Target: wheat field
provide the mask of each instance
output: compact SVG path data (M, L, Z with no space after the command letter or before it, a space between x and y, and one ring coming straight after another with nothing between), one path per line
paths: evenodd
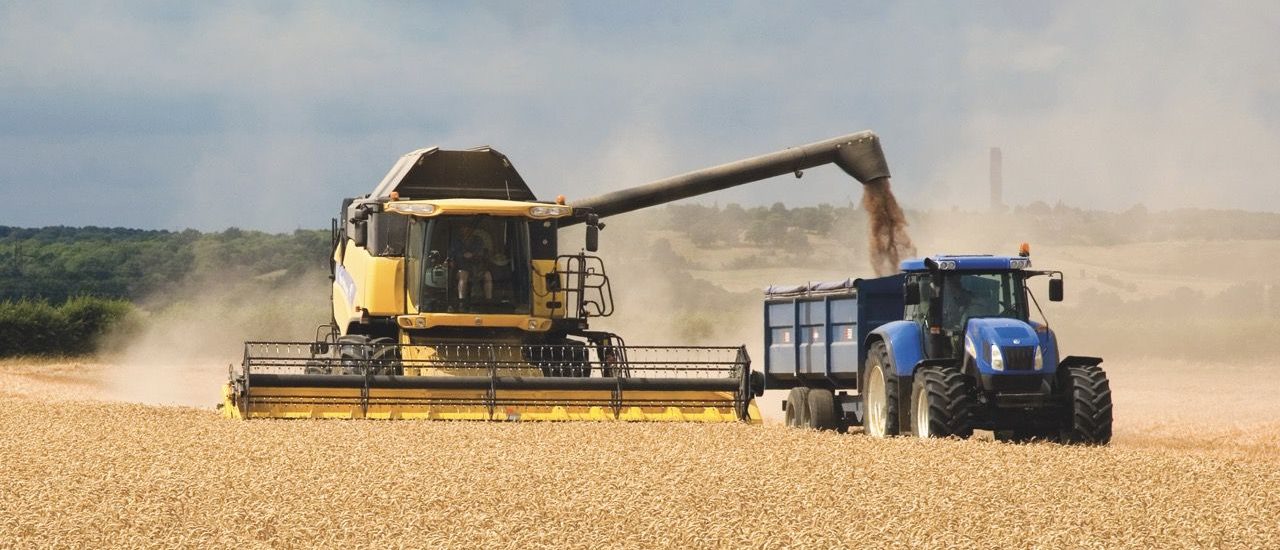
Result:
M1118 425L1116 444L1103 448L1003 444L987 440L881 440L765 425L543 424L224 420L211 410L93 400L93 382L78 374L101 366L0 364L0 459L6 467L0 482L0 547L236 546L286 548L339 547L481 547L518 548L615 547L743 547L766 548L851 546L988 548L993 547L1280 547L1280 424L1198 430L1180 420L1142 427Z

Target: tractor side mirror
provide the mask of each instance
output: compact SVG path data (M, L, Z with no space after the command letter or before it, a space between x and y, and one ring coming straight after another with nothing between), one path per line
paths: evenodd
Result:
M905 305L917 305L921 303L920 285L915 281L909 281L904 288L904 301Z
M1049 279L1049 299L1053 302L1059 302L1063 301L1063 279Z
M588 225L586 228L585 247L588 252L595 252L598 250L599 242L599 228L595 225Z
M554 272L544 275L544 286L548 292L557 292L561 290L560 278L558 273Z

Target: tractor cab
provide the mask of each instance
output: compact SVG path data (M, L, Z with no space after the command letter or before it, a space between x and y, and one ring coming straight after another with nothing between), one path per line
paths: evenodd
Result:
M1028 367L1043 366L1045 348L1041 335L1047 336L1044 325L1031 320L1031 307L1039 307L1027 285L1029 277L1050 276L1050 301L1062 300L1061 272L1032 271L1029 251L1024 247L1020 256L966 255L939 255L903 261L905 310L903 319L920 324L925 335L925 355L931 359L963 359L968 355L978 362L991 366L990 348L978 351L975 342L992 341L998 349L1005 346L1027 351Z

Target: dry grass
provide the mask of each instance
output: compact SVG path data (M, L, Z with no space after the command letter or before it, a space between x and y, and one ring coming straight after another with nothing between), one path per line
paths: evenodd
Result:
M90 362L8 362L0 363L0 533L0 547L60 547L241 545L263 547L601 547L800 547L874 545L897 547L1268 547L1280 544L1280 403L1239 397L1242 386L1262 397L1280 391L1262 366L1225 368L1175 362L1118 362L1112 373L1117 402L1117 436L1112 448L1008 445L987 441L884 441L763 426L265 421L225 421L211 411L95 401L113 398L111 367Z
M16 547L200 546L309 547L812 547L880 545L895 547L1274 547L1280 544L1280 459L1275 454L1238 458L1171 448L1078 448L971 441L872 440L867 437L739 425L511 424L306 421L228 421L209 411L102 402L60 401L14 394L7 385L0 396L0 542ZM1280 435L1271 434L1262 443L1276 450Z

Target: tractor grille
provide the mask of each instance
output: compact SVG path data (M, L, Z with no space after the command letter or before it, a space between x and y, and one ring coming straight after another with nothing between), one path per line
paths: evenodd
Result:
M1005 362L1005 369L1008 371L1029 371L1034 370L1034 360L1035 346L1019 346L1015 347L1006 347L1000 348Z

